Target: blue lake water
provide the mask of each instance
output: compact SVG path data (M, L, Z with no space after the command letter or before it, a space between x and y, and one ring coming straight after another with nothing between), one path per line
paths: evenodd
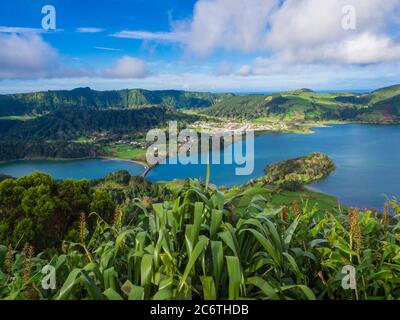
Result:
M336 196L343 203L350 206L375 208L382 209L384 203L388 198L395 197L400 198L400 125L393 126L351 124L347 125L335 125L328 128L315 128L315 134L308 135L275 133L256 136L255 141L255 165L254 172L249 176L237 176L235 173L236 165L211 165L211 182L218 185L227 187L243 184L252 178L256 178L264 175L264 169L266 165L291 158L306 155L312 152L323 152L329 155L337 165L337 170L328 178L310 185L311 189ZM57 179L73 178L78 179L86 178L91 179L102 177L111 172L126 169L133 175L137 175L143 172L143 166L128 162L96 159L90 160L62 161L17 161L0 164L0 173L8 174L17 177L30 174L36 171L46 172ZM205 179L206 165L181 165L161 165L152 170L147 178L151 181L170 180L177 178L200 178ZM230 150L236 146L230 146Z
M144 167L135 163L123 161L119 161L99 159L87 159L83 160L71 160L65 161L41 160L11 161L13 162L0 163L0 173L6 174L15 177L21 177L36 172L44 172L56 179L66 179L70 178L75 179L96 179L101 178L112 172L123 170L128 170L133 175L139 175L144 171Z
M260 135L255 137L255 168L253 174L249 176L235 176L235 165L211 165L211 182L218 185L227 187L245 183L250 179L262 176L266 165L315 152L323 152L329 155L337 165L337 170L328 178L310 185L311 189L336 196L343 203L349 206L374 208L381 209L388 198L396 197L400 198L400 125L372 125L351 124L347 125L336 125L326 128L318 128L314 130L315 134L304 135L300 134L285 134L281 133ZM152 181L191 177L204 179L206 172L206 165L161 165L150 172L148 179Z

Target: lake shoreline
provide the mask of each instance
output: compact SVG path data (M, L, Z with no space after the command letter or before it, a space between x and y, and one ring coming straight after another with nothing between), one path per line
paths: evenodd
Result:
M242 177L234 177L234 169L229 167L225 168L211 167L212 183L218 186L229 188L240 186L263 176L263 170L266 165L305 155L316 151L325 153L331 156L338 169L331 177L306 186L306 189L334 196L345 206L381 208L384 202L393 197L400 197L393 171L398 174L400 166L400 153L393 151L393 142L400 140L400 128L398 124L331 123L324 123L325 129L316 129L314 134L292 134L285 132L276 133L268 131L257 134L256 148L257 160L253 175ZM155 168L150 168L137 161L112 157L97 157L97 159L120 161L119 165L103 166L103 170L118 167L115 171L129 169L128 165L124 166L123 161L140 165L133 172L138 176L146 170L149 175L145 178L151 182L180 180L178 179L204 177L205 167L188 166L189 168L169 166L159 166ZM64 176L73 175L74 171L62 172L62 163L59 169ZM40 160L56 160L72 161L80 159L35 159ZM1 162L3 163L28 160L36 160L31 158ZM39 164L40 169L46 171L46 164ZM5 166L0 171L10 175ZM96 159L85 156L84 160ZM80 175L86 175L85 171ZM77 168L81 167L78 162ZM29 171L25 171L26 176Z
M60 158L38 157L31 157L19 159L6 160L0 161L0 164L23 161L38 161L42 160L47 161L70 161L89 160L94 160L98 159L103 160L120 161L134 163L140 165L144 167L144 169L148 168L148 167L147 163L138 160L128 159L124 159L113 157L102 156L99 156L95 157L91 157L69 158Z
M256 137L256 158L255 171L251 176L241 177L234 177L234 170L227 165L227 169L215 167L211 167L212 184L228 188L237 187L263 176L263 170L266 165L306 155L312 152L322 152L330 156L338 168L329 178L304 186L309 190L334 196L343 204L348 207L372 208L381 209L386 201L394 197L400 198L393 171L398 175L396 168L400 166L400 152L393 152L393 143L400 138L400 128L399 124L388 123L384 124L358 123L337 123L329 122L324 124L323 128L315 128L314 134L290 134L271 132L264 132ZM171 170L160 166L147 178L151 181L171 181L175 179L204 177L205 167L197 169L193 166L186 169L180 166Z

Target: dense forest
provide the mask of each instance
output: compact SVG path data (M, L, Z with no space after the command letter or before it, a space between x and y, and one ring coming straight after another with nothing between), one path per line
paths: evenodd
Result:
M151 107L135 110L99 110L89 109L85 110L72 108L67 110L59 110L49 114L27 121L20 121L0 120L0 130L1 140L19 139L40 140L73 140L83 136L90 136L96 133L112 133L119 134L145 132L149 129L166 125L169 120L174 120L182 122L193 121L198 118L195 116L190 116L179 113L169 108L161 107Z
M104 149L102 145L90 143L78 143L66 141L42 141L20 140L8 140L4 141L0 140L0 161L6 161L20 159L50 158L59 159L64 159L94 158L105 155Z
M199 116L183 114L167 107L150 107L136 110L102 110L73 108L66 110L59 110L43 116L24 121L16 120L0 120L0 161L30 158L79 158L105 156L105 143L111 140L116 140L127 134L131 136L145 135L147 131L153 128L165 127L170 120L179 121L180 125L197 120ZM81 143L75 142L81 137L92 137L98 135L100 141Z
M80 212L101 212L103 219L111 221L116 206L107 192L94 191L91 187L90 182L86 180L79 181L67 180L59 182L44 174L36 173L32 175L17 179L7 179L0 183L0 242L17 246L22 243L29 243L40 249L59 247L61 239L68 239L73 240L77 233Z
M0 219L0 243L5 243L17 247L25 243L29 243L39 249L57 249L61 247L62 240L79 241L79 219L82 212L86 213L97 212L103 220L111 223L117 206L124 204L124 212L129 209L133 215L134 209L126 204L137 197L145 197L159 201L166 199L169 193L159 185L150 183L139 177L131 177L128 172L122 171L111 174L102 179L94 181L84 180L74 180L56 181L46 174L38 173L17 179L4 176L0 178ZM95 218L87 221L89 233L94 226ZM131 220L136 218L131 216Z

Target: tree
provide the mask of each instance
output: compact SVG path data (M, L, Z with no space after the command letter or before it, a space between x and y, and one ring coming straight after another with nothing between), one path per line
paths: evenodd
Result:
M90 206L90 211L98 213L105 220L111 223L116 207L111 195L106 191L96 191L94 194L93 199Z

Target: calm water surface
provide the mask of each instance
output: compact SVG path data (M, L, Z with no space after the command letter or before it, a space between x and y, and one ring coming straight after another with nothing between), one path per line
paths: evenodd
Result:
M306 135L298 134L268 134L255 137L255 170L251 176L235 176L235 165L211 165L211 179L214 184L228 187L244 183L250 179L262 176L266 165L315 152L323 152L329 155L337 165L337 170L328 178L310 185L311 189L336 196L343 203L350 206L367 207L381 209L386 200L394 196L400 198L400 125L372 125L351 124L347 125L335 125L328 128L315 128L315 134ZM206 166L161 165L151 172L147 179L152 181L191 177L204 178L206 170Z
M315 152L323 152L329 155L337 165L337 170L328 178L310 185L311 189L336 196L343 203L350 206L382 208L384 203L388 198L395 197L400 198L400 125L387 126L350 124L351 125L335 125L328 128L315 128L315 134L306 135L298 134L268 134L255 137L255 168L253 174L249 176L235 176L235 165L211 165L211 182L218 185L227 187L243 184L252 178L263 176L265 165ZM102 177L111 172L126 169L133 175L137 175L143 172L143 167L133 163L118 161L94 159L90 160L64 161L18 161L0 164L0 172L18 177L38 171L46 172L57 179L73 178L78 179L85 178L92 179ZM161 165L151 171L147 178L151 181L170 180L177 178L205 178L206 165L177 165ZM235 147L231 145L230 150Z

